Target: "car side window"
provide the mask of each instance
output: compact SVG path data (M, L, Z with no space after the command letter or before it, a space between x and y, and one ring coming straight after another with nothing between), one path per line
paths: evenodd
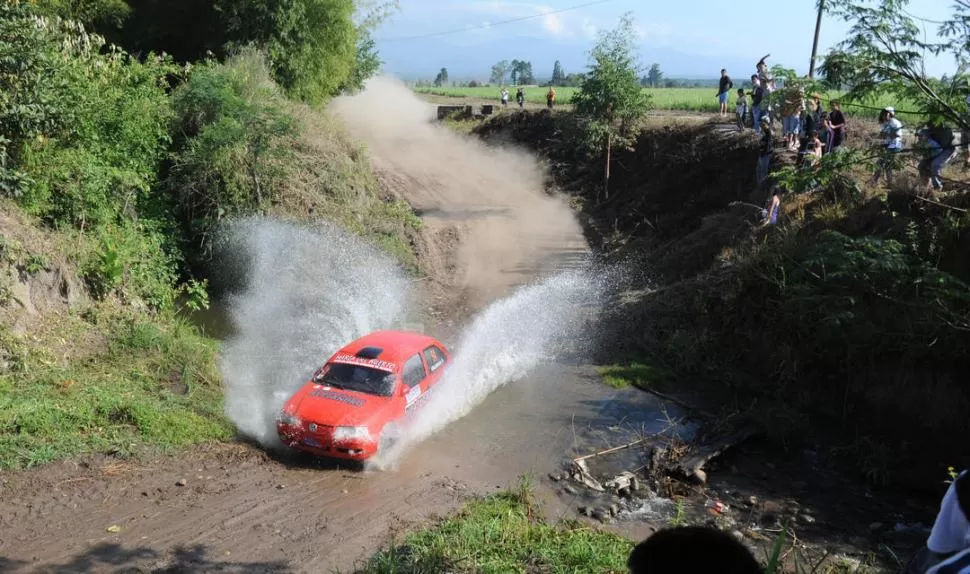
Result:
M443 352L439 347L433 345L424 350L424 357L431 372L435 371L445 363L445 356Z
M424 379L426 375L425 369L420 354L415 354L405 362L402 371L402 379L405 384L410 387L414 387Z

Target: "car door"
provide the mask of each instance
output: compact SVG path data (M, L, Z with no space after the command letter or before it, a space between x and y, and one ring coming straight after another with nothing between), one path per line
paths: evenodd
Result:
M436 344L432 344L424 349L422 353L429 374L427 384L427 390L440 381L447 367L447 356L443 350Z
M427 371L421 353L414 353L404 364L402 368L402 382L404 386L405 398L405 413L409 413L418 403L424 393L427 389Z

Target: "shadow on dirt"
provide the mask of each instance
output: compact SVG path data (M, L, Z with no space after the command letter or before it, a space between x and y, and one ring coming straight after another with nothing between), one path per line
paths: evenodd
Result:
M177 547L163 555L150 548L127 548L115 543L101 543L63 564L31 568L28 562L10 560L0 556L0 572L29 572L58 574L96 572L110 572L114 574L179 574L193 572L211 572L244 574L296 572L286 562L251 562L223 560L211 555L214 551L203 545Z
M334 458L319 457L306 453L283 447L269 448L256 441L240 435L236 440L241 443L261 452L266 459L291 469L327 471L344 471L354 473L359 473L365 470L364 463Z

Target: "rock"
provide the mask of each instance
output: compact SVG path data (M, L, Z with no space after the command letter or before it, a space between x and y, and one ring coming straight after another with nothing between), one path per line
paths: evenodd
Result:
M277 484L276 487L278 489L284 489L285 487L285 485L281 483L279 484Z
M567 494L574 495L577 493L576 489L572 486L567 484L563 486L563 491Z
M579 506L578 509L579 514L585 516L589 516L590 514L590 508L587 506Z
M616 517L619 513L619 506L616 504L611 504L609 508L609 512L611 516Z
M744 533L739 530L734 530L730 533L732 537L733 537L739 542L743 542L744 540Z
M609 513L606 509L598 509L592 510L591 517L603 523L608 522L610 518Z
M559 482L562 478L560 474L556 473L550 473L549 476L550 480L554 481L555 482Z
M753 495L748 498L748 499L745 504L746 506L751 507L758 505L759 501L758 497Z
M707 474L703 469L699 469L694 472L693 479L697 481L700 484L707 484Z
M800 518L804 523L809 524L814 524L817 520L812 516L808 514L802 514L801 513Z
M874 522L869 525L869 529L872 531L877 531L882 530L884 526L883 523L879 522Z
M175 484L178 486L183 487L187 485L187 480L184 478L180 478L182 479L177 480Z

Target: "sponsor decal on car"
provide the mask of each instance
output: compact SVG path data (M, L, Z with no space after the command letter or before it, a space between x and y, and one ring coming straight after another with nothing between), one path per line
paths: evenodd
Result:
M405 414L408 415L418 407L425 403L433 390L429 388L426 392L421 393L420 387L416 387L406 396L407 402L405 409ZM417 391L412 399L411 395L415 390Z
M345 353L341 353L334 356L331 362L335 362L340 363L371 367L392 372L396 366L393 363L386 361L375 359L368 359L357 357Z
M360 398L346 395L323 388L318 388L309 393L309 396L328 399L337 401L357 407L359 407L365 404L364 400Z

